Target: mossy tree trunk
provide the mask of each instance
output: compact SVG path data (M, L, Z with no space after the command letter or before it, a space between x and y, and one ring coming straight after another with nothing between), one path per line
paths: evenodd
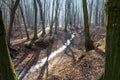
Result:
M7 44L5 30L2 18L2 12L0 9L0 80L18 80L16 73L14 69L14 67L12 61L10 57L10 55Z
M83 8L84 18L84 22L85 30L84 28L85 34L85 45L86 51L92 50L94 48L93 43L93 41L91 41L89 31L88 19L88 15L87 6L86 0L83 0Z
M120 0L107 0L106 5L106 10L107 8L106 13L107 25L105 26L107 26L106 41L106 55L105 68L105 72L103 78L103 80L120 80Z

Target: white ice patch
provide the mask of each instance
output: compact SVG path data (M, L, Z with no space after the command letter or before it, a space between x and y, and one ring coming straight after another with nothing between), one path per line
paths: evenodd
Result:
M35 71L44 65L46 61L50 61L49 60L54 57L59 53L66 49L68 45L69 46L71 43L72 42L68 39L66 43L64 44L66 45L64 45L55 51L51 53L52 54L48 57L46 57L41 60L37 62L37 64L31 67L29 72L34 72ZM74 39L75 35L73 34L75 33L71 34L71 39L70 37L71 40Z
M67 43L66 41L65 46L69 46L71 42L69 41L71 40L67 40Z
M31 67L29 72L33 72L40 68L41 67L47 62L45 61L48 61L52 58L54 57L59 53L66 49L66 46L64 44L62 47L55 51L51 53L52 54L48 57L43 58L42 60L37 62L37 64Z
M69 46L71 44L71 40L73 40L75 36L75 33L73 33L72 35L71 33L71 38L67 40L65 44L61 47L55 51L51 53L52 54L48 57L43 58L42 60L38 61L36 65L32 66L29 71L25 70L21 72L18 78L20 79L24 76L30 73L35 71L41 67L47 62L45 61L48 61L54 57L58 54L66 49L68 45Z
M71 33L71 37L70 40L73 40L75 37L75 33L73 33L72 35Z

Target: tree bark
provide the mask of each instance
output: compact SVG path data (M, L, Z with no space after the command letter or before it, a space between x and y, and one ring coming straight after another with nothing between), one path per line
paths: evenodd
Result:
M41 0L37 0L39 7L40 11L40 15L42 24L42 35L43 37L46 33L45 28L45 18L44 20L45 17L43 15L43 10Z
M91 41L89 31L88 19L88 15L87 6L86 0L83 0L83 6L84 18L84 22L85 30L84 28L85 32L85 45L86 51L92 50L94 48L93 43L93 41Z
M51 37L52 35L53 31L54 19L55 21L54 16L54 11L55 7L54 9L55 5L55 2L53 0L52 7L52 15L50 27L50 33L49 33Z
M15 4L12 9L10 15L10 20L8 32L7 37L8 44L10 44L10 39L13 26L14 19L15 17L15 13L20 1L21 0L16 0Z
M27 39L30 39L27 29L27 25L26 24L25 19L22 8L19 4L19 6L21 13L23 20L25 28L25 32L26 32Z
M14 69L14 67L11 59L10 56L9 50L7 44L6 38L5 29L2 18L2 13L0 9L0 43L1 41L0 46L0 80L18 80L16 73Z
M59 24L59 12L60 14L59 5L60 1L56 0L56 6L57 4L55 11L56 12L55 15L55 34L57 34L57 32Z
M92 17L93 5L93 0L92 0L90 4L90 10L89 19L89 23L91 26Z
M120 5L120 0L113 0L115 1L111 0L105 0L107 1L106 4L106 20L107 24L106 27L107 31L106 36L106 52L105 56L106 54L105 65L105 75L104 75L102 80L120 80L120 7L119 3Z
M70 14L70 8L71 0L65 0L65 26L64 31L67 32L68 30L67 31L68 27L68 23L69 19L68 21L69 17L72 17L68 14Z
M34 14L34 18L35 16L34 23L34 37L33 38L34 40L38 39L37 32L37 7L36 0L34 0L34 11L35 9Z
M98 6L99 0L96 0L96 12L95 17L96 15L95 19L96 17L95 22L96 26L98 26L99 25L98 20Z

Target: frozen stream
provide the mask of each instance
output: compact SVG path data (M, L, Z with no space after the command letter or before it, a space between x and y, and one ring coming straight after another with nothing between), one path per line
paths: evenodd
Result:
M26 75L30 73L35 71L41 67L47 62L45 61L48 61L54 57L58 54L66 49L68 45L69 46L71 44L71 40L73 40L75 36L75 33L73 33L72 35L71 33L71 38L66 41L66 43L64 43L64 45L60 47L60 48L53 52L51 54L49 57L46 57L36 63L36 65L33 65L29 70L25 70L21 72L18 78L20 80Z

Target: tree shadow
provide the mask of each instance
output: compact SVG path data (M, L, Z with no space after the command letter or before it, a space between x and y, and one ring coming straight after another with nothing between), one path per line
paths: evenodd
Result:
M14 64L15 68L19 66L19 64L23 62L27 57L29 54L29 52L26 48L22 51L24 51L24 54L20 57L20 61L19 59L15 65ZM34 44L35 43L31 40L30 44ZM17 44L19 45L23 45L24 41L23 43ZM16 45L15 44L15 46L16 46ZM29 50L30 50L30 49L29 48Z
M46 80L48 76L48 66L49 58L51 54L52 48L52 46L53 48L52 43L47 50L46 55L47 59L46 59L45 63L40 70L39 75L36 80L42 80L43 76Z
M70 48L70 45L66 47L68 48L65 49L64 55L65 54L70 57L72 58L72 62L74 63L76 61L74 53L76 52L72 52L74 51ZM70 55L70 53L71 53L71 54Z
M18 79L21 80L26 76L26 75L32 66L36 64L39 58L39 57L41 50L39 49L35 49L33 54L30 60L24 65L22 70L18 73L18 75L22 74L22 76Z
M59 35L58 39L62 41L63 45L67 40L70 39L71 35L70 32L64 32L63 34ZM64 35L63 35L64 34Z
M28 52L25 51L24 55L22 55L19 61L18 60L16 64L14 64L14 65L16 69L19 65L19 64L23 62L25 58L29 55Z
M11 43L12 46L16 46L24 43L29 40L26 38L25 39L19 39L12 42ZM19 41L18 41L19 40ZM16 41L16 42L15 41ZM14 42L15 42L15 43ZM14 43L14 44L13 44Z
M95 51L100 55L103 57L105 57L105 52L104 52L98 48L95 48Z
M53 46L52 45L48 48L46 57L47 57L46 61L42 68L40 70L39 75L36 80L42 80L43 76L45 79L47 79L48 75L48 63L49 61L48 60ZM55 67L57 63L58 64L61 59L62 61L62 59L66 54L71 57L72 57L72 59L73 63L74 63L76 59L75 58L74 53L70 47L70 44L65 50L65 54L63 54L55 65ZM66 37L62 37L62 39L60 37L61 42L62 41L63 44L63 46L65 42L69 39L70 39L71 36L70 33L66 33L64 36ZM68 36L68 34L69 34L69 35ZM69 51L71 52L68 52ZM70 53L72 54L69 54ZM45 76L46 77L44 77L44 76Z
M67 47L64 52L64 53L65 54L70 57L72 58L73 63L74 63L76 59L75 58L73 50L72 51L71 46L74 46L74 39L70 41L72 43L68 46L65 47ZM65 32L65 34L63 38L58 38L62 41L63 45L65 45L66 41L70 39L71 35L71 32ZM66 55L64 55L61 57L62 58L64 56ZM70 53L72 54L69 54Z
M56 62L54 62L53 68L51 69L52 73L51 71L50 75L54 74L52 72L54 72L59 63L60 64L61 63L65 56L65 54L62 54ZM55 80L56 80L56 79L55 78Z

